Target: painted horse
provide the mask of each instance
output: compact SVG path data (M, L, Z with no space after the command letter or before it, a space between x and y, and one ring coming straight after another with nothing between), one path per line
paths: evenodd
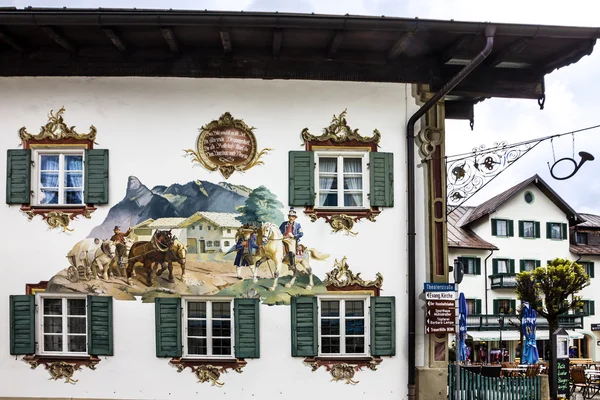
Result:
M99 270L101 270L103 279L108 280L109 265L115 257L116 249L115 243L109 240L100 240L96 238L90 238L78 241L67 255L69 262L77 269L82 269L85 273L86 280L93 279L97 279L99 275Z
M260 264L268 260L272 260L276 266L273 285L268 289L273 292L277 286L281 270L283 264L289 265L289 260L285 254L283 240L283 235L276 225L267 222L262 224L259 230L257 241L258 244L262 244L260 255L256 255L261 258L256 263L253 273L253 281L257 282L257 271ZM284 286L289 287L294 285L299 273L299 265L303 266L309 276L309 284L305 287L308 291L314 286L312 269L310 265L310 259L313 258L317 260L325 260L330 256L327 254L323 254L312 248L305 248L303 256L296 256L296 265L290 266L293 271L293 276L291 281Z
M166 255L173 246L174 239L170 231L161 231L157 230L149 241L140 241L133 244L128 254L127 277L127 281L130 286L134 283L132 279L135 275L134 265L138 262L142 263L147 274L147 285L152 287L153 281L153 272L156 272L159 262L162 266L165 262Z
M157 272L157 276L160 276L167 268L169 272L168 280L171 282L174 282L173 273L173 261L177 262L181 266L182 272L182 278L185 274L185 268L187 253L187 247L180 241L174 236L173 244L171 248L166 252L165 259L161 266L161 269ZM165 267L165 262L169 266Z

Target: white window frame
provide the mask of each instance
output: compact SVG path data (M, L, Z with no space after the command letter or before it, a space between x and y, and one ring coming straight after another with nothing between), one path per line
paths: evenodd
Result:
M575 243L579 245L588 245L588 243L589 237L588 232L575 232ZM580 240L580 238L585 237L585 240L583 244Z
M510 263L509 259L498 259L497 262L498 268L497 272L499 275L504 274L508 274L510 270ZM503 262L505 267L505 271L503 272L500 271L500 263Z
M88 303L87 295L73 294L49 293L38 293L35 300L36 306L36 316L35 321L37 334L36 335L37 344L36 349L36 354L40 355L78 357L81 356L88 356L89 341L88 332L89 328ZM44 312L43 299L62 299L63 314L60 316L62 319L63 350L68 348L68 335L67 331L68 325L67 305L66 304L68 299L76 299L85 300L85 308L86 312L85 317L86 323L85 334L76 334L86 337L86 347L84 352L74 352L64 351L60 352L44 350Z
M554 222L550 222L549 225L550 223L549 229L550 227L550 235L549 235L551 240L562 240L563 234L562 227L562 223ZM556 225L558 225L559 229L559 237L553 237L552 233L554 232L553 227Z
M535 223L535 221L525 220L521 222L523 222L523 238L536 238ZM527 236L526 233L526 228L525 224L531 224L531 231L532 235L531 236Z
M32 205L52 208L65 207L85 207L85 195L84 191L85 185L85 165L86 161L84 148L59 148L55 149L45 148L43 149L32 149L32 158L33 161L31 169L32 175L31 189L33 193L33 198ZM64 155L81 155L83 160L82 181L82 203L78 204L68 204L64 203ZM41 204L42 197L41 188L41 155L60 155L59 160L59 176L58 180L59 204ZM63 202L61 204L61 198Z
M315 208L325 210L329 209L333 210L344 209L348 209L361 210L370 208L369 198L370 178L370 174L368 168L369 159L368 155L369 151L342 151L338 150L334 151L320 150L315 152L315 179L316 203ZM339 206L344 203L343 174L343 158L360 158L362 161L362 206ZM320 206L319 203L320 196L319 161L321 157L330 158L337 158L338 163L337 168L337 177L338 187L337 192L338 202L338 206Z
M183 355L184 358L193 359L222 359L226 360L231 359L235 359L235 326L234 303L234 297L214 297L182 297L183 318L182 323L182 333ZM212 342L213 338L212 333L212 302L230 302L231 324L231 355L212 355ZM202 302L207 303L206 310L207 310L206 319L207 322L206 327L207 351L207 355L189 354L188 351L188 337L187 333L188 327L188 316L187 303Z
M370 355L370 323L371 319L369 299L370 299L370 295L354 295L325 294L317 296L318 306L317 305L318 313L317 323L318 325L318 357L348 358L365 357ZM345 300L364 300L364 340L365 353L345 353L345 340L346 336L345 331ZM340 350L343 352L337 353L323 353L321 343L322 334L321 331L321 301L340 301Z
M508 220L504 219L497 219L493 222L496 224L496 236L501 237L507 237L509 236L508 225L509 227ZM504 234L501 234L499 228L500 223L504 223L505 227L505 231Z
M466 256L468 257L460 257L467 262L463 264L464 271L463 269L463 274L474 275L476 274L476 257ZM470 271L469 268L469 262L471 262L472 269Z
M524 271L529 271L527 272L533 271L536 267L536 260L530 259L524 259L523 261ZM531 269L526 269L526 264L529 262L533 264L533 265Z

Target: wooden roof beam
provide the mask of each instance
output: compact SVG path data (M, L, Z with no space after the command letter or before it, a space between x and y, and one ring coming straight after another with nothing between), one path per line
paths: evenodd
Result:
M103 28L102 30L115 46L116 47L117 47L119 51L123 52L127 52L127 46L126 46L124 41L119 33L115 30L111 28Z
M335 57L336 54L344 39L344 32L339 30L337 31L336 31L330 43L328 50L328 59L331 60Z
M485 60L486 65L494 67L498 65L504 61L512 55L520 54L528 45L529 41L525 39L520 38L504 48L494 55Z
M411 31L402 35L396 42L389 51L387 58L390 60L394 60L398 58L408 47L413 38L414 35Z
M232 53L232 47L231 36L229 30L223 28L220 32L221 42L225 53L228 54Z
M24 46L19 43L14 37L5 30L1 28L0 29L0 40L4 42L15 50L21 52L25 52L25 50Z
M179 43L175 34L171 28L167 27L161 27L161 32L163 37L167 43L173 55L179 55L180 53L180 48Z
M49 26L41 26L40 28L52 39L63 48L71 53L76 53L77 49L74 43L56 28Z
M451 60L454 56L456 54L466 46L474 37L470 35L462 35L449 46L440 53L438 58L442 64L444 64Z
M272 57L276 59L279 58L279 57L281 50L282 45L283 33L282 29L274 29L273 33L272 52Z

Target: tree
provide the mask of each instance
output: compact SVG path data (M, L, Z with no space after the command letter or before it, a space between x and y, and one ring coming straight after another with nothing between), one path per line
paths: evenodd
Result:
M243 205L237 209L242 215L235 218L243 224L259 225L266 222L271 222L277 224L281 223L284 218L282 211L283 205L277 198L277 196L264 186L260 186L252 191Z
M519 300L528 302L532 308L536 310L537 314L548 320L550 335L558 329L558 317L570 310L576 310L584 305L577 293L590 284L590 279L581 265L565 259L555 258L549 262L546 267L539 267L531 271L519 272L516 277L517 285L516 290ZM549 381L552 382L552 369L549 369Z

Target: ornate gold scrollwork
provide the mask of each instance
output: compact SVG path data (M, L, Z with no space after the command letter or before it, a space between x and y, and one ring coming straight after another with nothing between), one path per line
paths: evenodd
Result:
M324 128L322 134L318 136L310 135L308 128L304 128L301 133L304 143L314 141L321 142L330 141L337 144L353 141L361 143L371 143L378 144L381 138L380 132L376 129L373 132L373 136L369 137L364 137L359 134L357 129L352 130L350 126L347 124L346 117L347 110L344 110L339 116L333 115L331 123L328 127Z
M52 109L48 116L48 122L42 126L38 134L34 135L27 132L26 127L22 127L19 131L19 135L23 142L30 141L38 141L47 139L52 140L71 139L95 141L97 130L92 124L90 127L90 131L86 134L81 134L76 131L74 126L67 126L63 118L63 114L66 110L62 106L55 115Z
M74 230L69 227L70 222L75 219L79 215L81 215L88 219L91 219L91 213L96 209L91 207L81 208L83 209L78 208L71 210L64 210L50 211L47 209L32 209L29 207L22 207L22 209L31 221L36 215L41 215L51 229L62 228L63 232Z
M265 164L259 159L273 149L267 148L257 151L257 141L253 131L255 128L247 125L243 120L236 119L227 111L218 120L214 120L201 128L196 144L196 150L190 149L184 150L185 153L193 156L192 161L200 164L210 171L219 170L226 180L236 171L243 172L255 166Z
M202 363L201 361L197 361L178 359L173 359L169 363L176 368L178 372L183 372L186 368L190 368L200 383L205 383L210 382L212 386L222 387L225 383L219 381L221 374L226 373L228 369L231 369L238 373L243 373L242 369L247 363L243 360L236 360L232 362L215 362L216 365Z
M66 383L76 384L78 380L72 378L76 371L80 371L82 366L85 366L94 371L100 360L96 358L84 359L80 360L58 361L55 359L46 359L35 356L26 356L22 359L30 365L31 369L35 369L40 365L44 365L50 375L52 380L64 379Z
M345 381L345 383L354 385L360 382L354 379L355 373L362 370L365 367L373 371L377 371L377 366L383 361L379 358L373 358L365 360L361 360L345 362L341 362L333 360L318 359L312 358L307 358L304 362L311 367L313 372L319 369L319 367L324 366L328 372L330 372L333 381L337 382L340 381Z
M326 286L332 286L338 288L342 288L354 285L365 288L373 288L371 287L381 288L383 283L383 276L378 272L376 275L376 279L372 281L365 281L360 277L360 273L354 274L350 269L346 261L347 257L344 256L341 261L335 260L334 263L334 269L326 274L326 279L322 282Z
M329 223L334 233L341 231L345 232L348 235L356 236L359 232L353 232L352 229L355 222L353 218L345 214L338 214L332 215L329 219Z
M425 159L430 159L432 154L436 151L437 147L443 143L444 135L444 107L443 103L439 103L427 112L425 125L418 133L417 138L420 148L420 150Z

